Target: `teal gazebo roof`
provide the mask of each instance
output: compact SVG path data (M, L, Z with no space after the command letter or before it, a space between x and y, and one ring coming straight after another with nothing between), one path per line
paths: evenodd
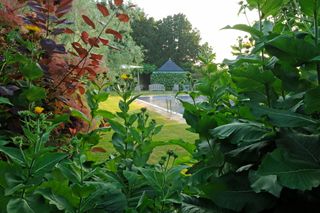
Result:
M167 62L162 65L159 69L154 72L158 73L183 73L187 72L185 71L173 61L170 58Z

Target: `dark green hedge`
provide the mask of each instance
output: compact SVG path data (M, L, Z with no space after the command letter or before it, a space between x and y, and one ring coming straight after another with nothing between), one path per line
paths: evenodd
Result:
M165 86L166 90L172 90L174 84L178 84L182 81L186 79L186 73L153 73L151 76L151 84L162 84Z

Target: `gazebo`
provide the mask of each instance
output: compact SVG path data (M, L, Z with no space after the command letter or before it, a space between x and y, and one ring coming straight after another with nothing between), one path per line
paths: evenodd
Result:
M161 67L152 73L151 78L151 84L162 84L165 86L166 90L172 90L173 86L178 84L183 80L185 79L187 73L188 72L184 70L173 61L170 58L168 61L164 63Z

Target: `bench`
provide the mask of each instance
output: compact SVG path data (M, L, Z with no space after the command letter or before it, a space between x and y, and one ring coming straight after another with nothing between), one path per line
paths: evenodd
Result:
M172 87L172 91L177 92L181 89L179 89L179 84L174 84L173 89Z
M162 84L150 84L149 87L149 91L165 91L165 86Z
M138 92L140 92L142 89L142 85L137 85L134 90Z

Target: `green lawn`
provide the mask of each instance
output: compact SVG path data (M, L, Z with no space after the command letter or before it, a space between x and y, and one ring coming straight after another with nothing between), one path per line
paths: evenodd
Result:
M162 124L163 126L162 131L158 135L154 136L154 141L167 141L173 139L181 139L189 143L193 143L197 139L197 135L186 130L188 127L188 125L172 120L163 116L158 113L149 110L150 117L156 120L158 124ZM174 150L179 156L178 161L183 161L189 157L188 153L180 147L172 145L174 146L162 146L155 149L150 159L150 162L157 162L160 158L160 157L166 153L168 149ZM116 96L110 96L108 100L101 104L101 108L109 111L114 113L119 111L118 104L120 98ZM108 150L109 154L113 152L113 148L111 142L111 138L112 132L106 136L106 140L98 145L101 146ZM131 106L130 111L135 112L139 110L143 106L139 104L134 102ZM93 158L101 160L107 155L104 154L94 154Z

